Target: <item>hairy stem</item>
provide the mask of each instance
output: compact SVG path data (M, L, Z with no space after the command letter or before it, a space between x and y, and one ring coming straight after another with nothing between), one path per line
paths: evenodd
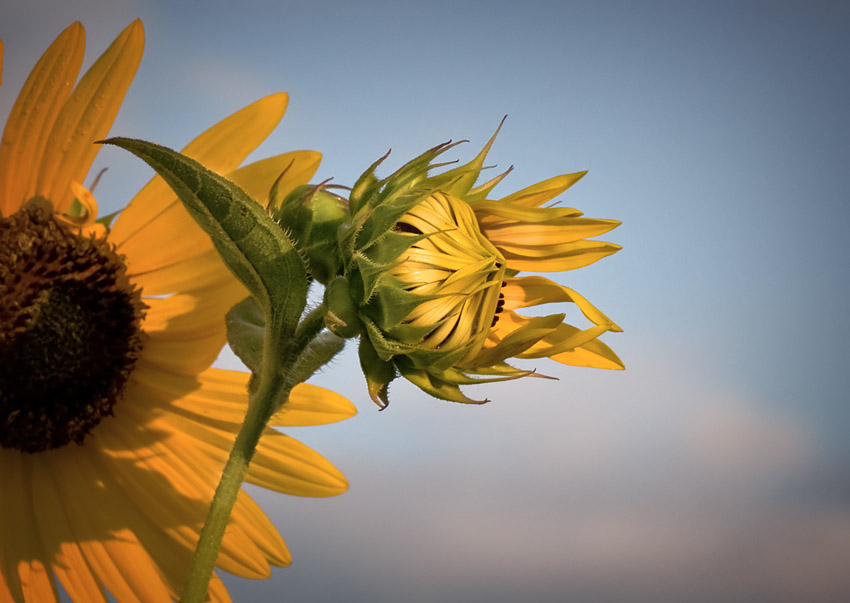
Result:
M281 399L288 399L287 382L287 374L277 355L270 350L278 349L268 331L264 346L263 362L258 386L251 398L246 416L238 434L216 490L192 560L192 564L182 598L182 603L202 603L206 598L209 583L229 518L255 450L263 431Z

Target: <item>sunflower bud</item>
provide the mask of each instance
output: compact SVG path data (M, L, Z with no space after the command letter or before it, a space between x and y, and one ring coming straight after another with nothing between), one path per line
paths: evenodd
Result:
M471 208L460 199L438 191L432 194L401 217L392 230L415 240L387 270L387 274L395 279L392 286L385 285L376 292L375 300L366 306L375 322L391 337L416 349L407 356L415 367L423 369L436 365L452 366L475 354L483 346L498 309L499 295L506 264L498 251L481 233ZM407 306L395 303L400 289L409 301Z
M576 292L539 276L517 277L519 270L559 271L582 267L618 250L620 246L585 239L611 230L620 222L582 218L576 209L540 206L568 188L584 173L555 177L497 201L486 198L509 171L475 187L494 136L472 162L432 176L436 158L456 145L446 143L425 152L383 180L374 175L383 158L374 163L353 187L349 199L350 220L340 220L336 235L342 268L325 290L326 325L341 337L360 336L360 360L372 399L381 406L388 404L388 383L400 375L435 397L459 402L482 403L464 396L458 386L511 379L535 373L508 365L507 359L549 357L566 364L622 369L621 361L597 336L621 329ZM564 313L525 318L513 310L548 302L572 302L594 325L582 330L563 323Z
M305 256L310 268L311 276L320 283L326 284L337 274L341 272L342 264L337 244L337 230L348 218L347 200L329 192L321 186L304 185L293 190L273 212L276 219L290 230L290 236Z

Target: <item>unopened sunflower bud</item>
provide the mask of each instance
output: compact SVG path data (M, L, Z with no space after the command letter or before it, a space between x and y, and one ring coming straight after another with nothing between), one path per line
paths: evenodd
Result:
M301 186L290 193L276 210L274 217L286 226L292 239L305 255L313 278L324 285L342 270L342 264L337 243L337 230L348 218L347 200L329 192L320 186Z
M360 359L373 401L385 407L389 382L399 374L436 398L478 404L460 391L460 385L506 380L534 374L506 363L509 358L551 358L565 364L603 368L623 368L621 360L597 337L605 332L622 330L576 292L539 276L518 277L518 271L563 271L585 266L619 250L617 245L587 239L604 233L619 225L619 221L588 219L575 209L542 206L574 184L585 173L569 174L539 183L499 200L487 200L487 196L508 172L475 187L494 136L472 162L432 176L436 158L455 145L439 145L411 161L384 180L373 174L382 160L372 165L353 187L350 198L351 219L337 231L343 269L326 300L346 299L345 311L356 313L360 330ZM573 302L593 325L582 330L563 323L564 313L525 318L514 310L549 302ZM333 310L333 329L347 329L354 321Z

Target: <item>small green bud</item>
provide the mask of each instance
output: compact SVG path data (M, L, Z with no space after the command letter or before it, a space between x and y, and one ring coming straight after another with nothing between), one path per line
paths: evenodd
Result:
M342 277L336 277L326 285L324 295L324 303L326 308L325 323L328 329L339 337L350 338L358 336L362 331L362 325L357 312L357 307L350 294L350 286L348 280Z
M312 278L324 284L342 272L342 263L337 242L337 233L340 226L348 220L348 210L346 200L326 190L321 186L299 186L287 196L275 213L275 217L290 230L291 237L303 252L309 264Z

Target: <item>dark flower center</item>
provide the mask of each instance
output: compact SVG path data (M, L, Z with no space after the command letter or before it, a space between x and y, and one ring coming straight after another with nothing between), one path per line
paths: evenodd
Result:
M47 203L31 203L8 218L0 217L0 446L32 453L61 447L71 442L82 444L87 434L105 417L111 415L142 347L141 321L144 307L139 292L127 279L125 262L105 239L81 236L56 220Z

